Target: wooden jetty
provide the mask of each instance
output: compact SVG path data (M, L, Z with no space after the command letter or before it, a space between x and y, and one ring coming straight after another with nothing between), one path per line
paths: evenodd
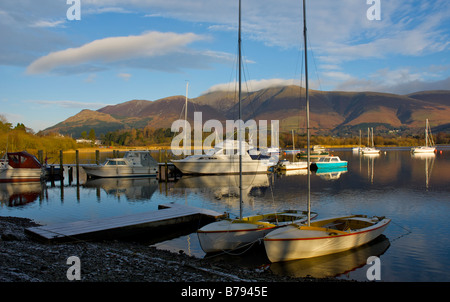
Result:
M174 181L180 178L182 175L181 171L176 168L174 164L169 162L170 163L167 162L163 163L158 163L158 175L157 177L159 181Z
M180 226L189 223L193 223L201 221L205 223L217 220L225 215L211 210L210 210L178 204L170 204L158 205L158 210L154 211L113 217L56 224L36 227L27 228L25 232L34 238L48 242L63 242L79 240L109 239L123 237L131 237L151 230L152 232L169 227Z

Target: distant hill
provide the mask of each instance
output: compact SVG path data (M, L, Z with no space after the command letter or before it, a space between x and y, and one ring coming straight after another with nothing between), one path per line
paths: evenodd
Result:
M375 127L375 132L380 133L394 130L403 133L417 133L424 127L427 117L434 129L441 131L450 131L450 90L424 91L406 95L372 92L364 92L320 91L310 90L310 123L313 133L318 134L351 135L370 127ZM172 96L154 101L142 100L134 100L101 108L96 111L85 110L43 131L44 133L53 131L79 138L82 131L88 132L92 127L98 136L114 130L146 127L157 128L170 127L173 121L184 118L183 110L185 103L185 96ZM244 120L252 119L259 120L280 120L280 131L290 131L294 129L300 132L306 132L304 89L297 86L284 86L264 89L249 93L243 93L241 106ZM202 111L203 122L209 119L216 119L223 122L228 119L235 120L239 117L236 93L220 91L206 94L189 100L188 109L188 121L193 122L194 111Z

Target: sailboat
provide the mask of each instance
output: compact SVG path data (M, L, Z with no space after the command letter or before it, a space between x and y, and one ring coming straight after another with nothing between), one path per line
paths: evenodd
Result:
M307 167L307 163L304 161L293 161L283 160L278 163L278 169L282 171L289 171L293 170L306 169ZM292 149L293 155L295 150L294 133L292 129L292 140L293 144Z
M207 253L211 253L237 249L255 243L261 239L271 231L286 224L297 223L304 223L309 218L317 216L317 214L299 210L289 210L266 214L243 217L242 208L243 201L242 196L242 152L239 152L239 199L240 213L239 218L233 219L229 218L211 223L199 229L197 233L202 250ZM239 1L239 33L238 37L239 53L239 91L238 95L239 113L239 119L241 119L241 23L241 1ZM239 150L242 150L241 127L238 131Z
M372 131L370 132L368 127L368 146L372 146L370 147L365 147L361 149L361 153L364 154L379 154L380 152L380 150L375 148L374 145L373 132L373 128L369 129ZM371 137L371 144L369 141Z
M276 262L315 257L339 252L355 248L371 241L381 235L391 220L383 217L368 217L364 215L351 215L317 220L313 222L307 219L307 225L293 224L274 230L264 237L264 245L268 259L272 262ZM309 113L308 77L307 60L307 42L306 15L305 0L303 0L304 34L305 58L306 110L308 149L307 160L310 164L310 153L309 146L310 142ZM311 211L310 198L310 167L308 164L308 192L307 196L308 200L308 211Z
M434 145L434 142L431 133L431 128L429 125L428 119L426 119L425 136L425 146L421 146L412 148L411 151L411 152L416 153L434 153L436 149Z
M353 146L352 151L358 153L361 151L362 148L361 145L361 129L359 129L359 143L358 147L354 147Z

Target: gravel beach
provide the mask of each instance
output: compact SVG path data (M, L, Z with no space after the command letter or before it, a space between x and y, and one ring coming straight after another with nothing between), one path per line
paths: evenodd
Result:
M0 217L0 282L61 282L68 281L67 273L73 262L67 263L67 259L72 256L80 258L80 281L95 282L295 282L302 281L309 282L317 280L312 278L292 278L274 275L271 271L263 268L249 269L223 262L197 258L149 247L143 244L118 241L96 242L58 243L43 243L30 238L24 233L24 229L30 227L39 225L26 218L6 217Z

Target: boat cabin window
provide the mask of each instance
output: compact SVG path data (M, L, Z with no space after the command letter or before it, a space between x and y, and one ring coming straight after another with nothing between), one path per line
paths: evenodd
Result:
M117 161L111 160L109 161L108 162L107 160L106 165L110 166L121 165L126 165L126 162L122 160Z

